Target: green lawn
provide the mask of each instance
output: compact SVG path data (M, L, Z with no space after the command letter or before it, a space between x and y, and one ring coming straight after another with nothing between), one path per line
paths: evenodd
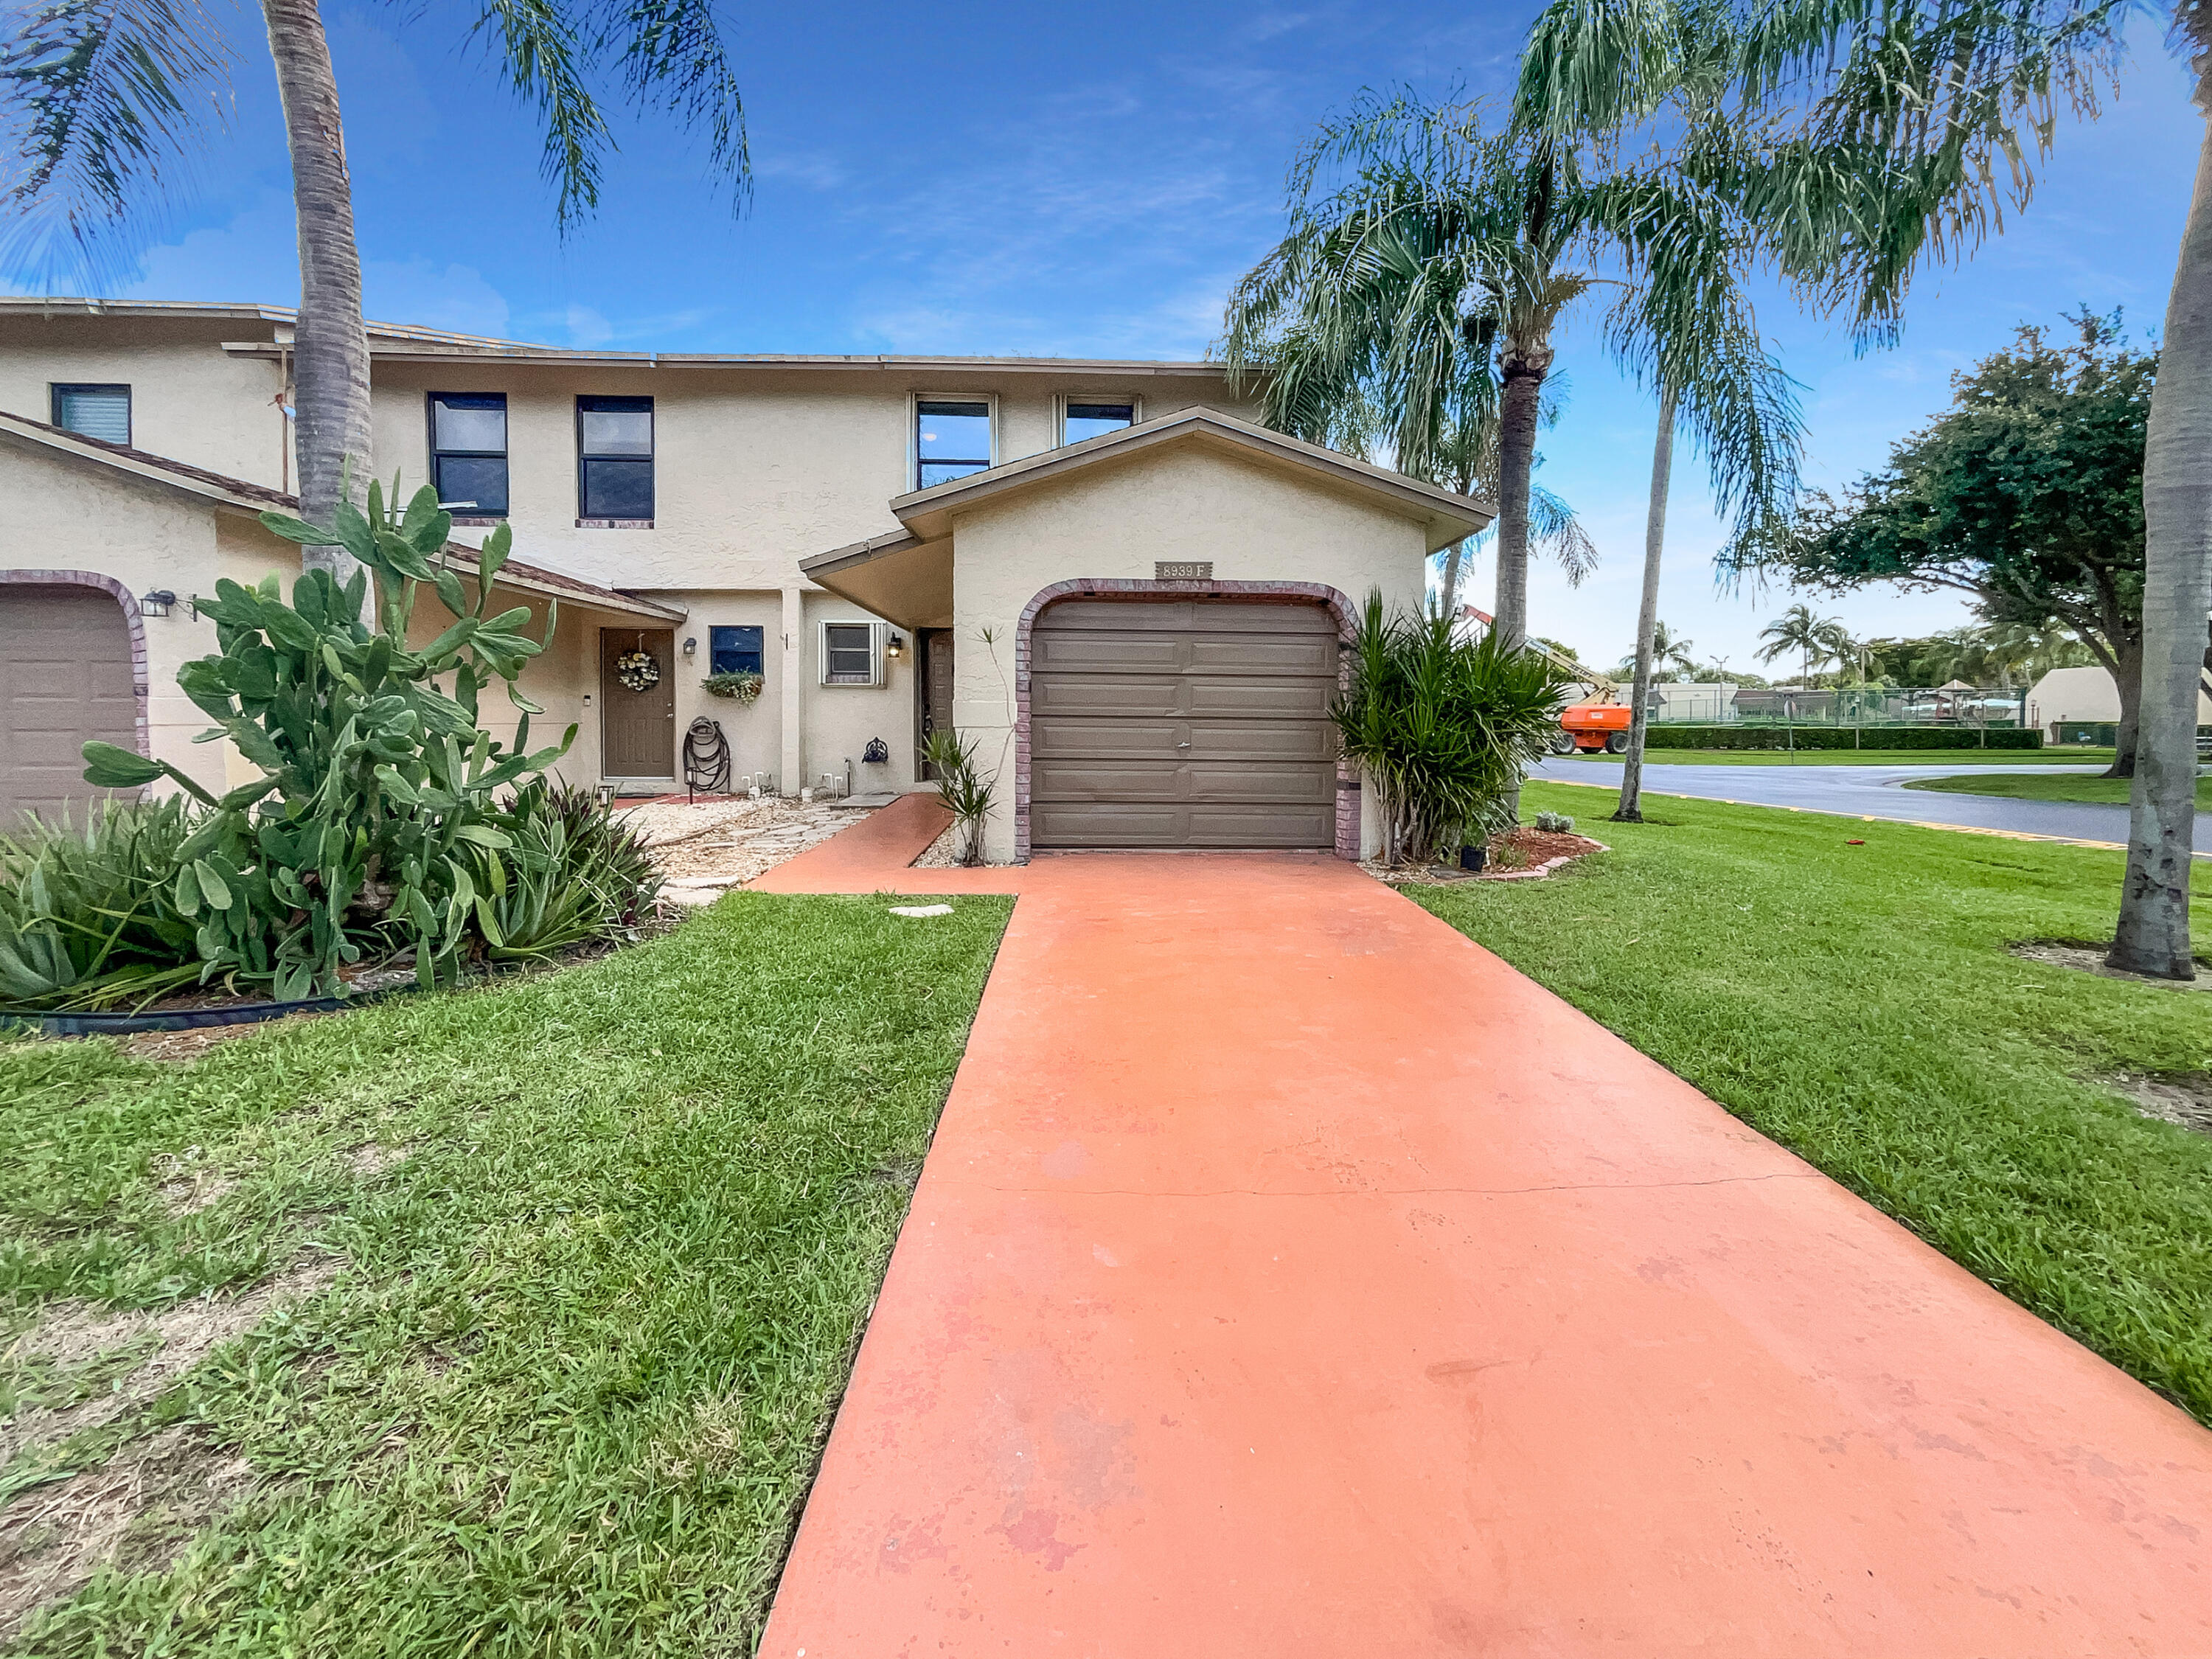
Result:
M234 1042L187 1066L129 1060L107 1042L0 1044L0 1267L14 1335L70 1298L179 1317L193 1298L276 1279L311 1287L109 1427L16 1455L1 1477L0 1530L70 1490L54 1482L70 1469L129 1467L166 1428L210 1465L234 1458L228 1513L193 1528L171 1565L155 1516L125 1553L152 1570L105 1575L29 1627L21 1654L558 1656L750 1655L788 1535L968 1030L1010 902L956 897L949 918L897 920L883 899L736 895L658 941L585 966L477 990L407 999ZM65 1407L131 1382L144 1340L5 1367L6 1404ZM0 1541L0 1599L25 1561Z
M1969 775L1911 781L1902 787L1909 789L2041 800L2126 804L2130 799L2130 780L2103 778L2094 775ZM2212 778L2199 777L2197 787L2199 809L2212 809Z
M1547 985L2051 1322L2212 1422L2212 1138L2143 1117L2091 1079L2099 1073L2199 1071L2212 1066L2212 994L2119 981L2013 957L2009 940L2109 938L2124 866L2120 854L1673 798L1644 826L1604 822L1611 792L1577 786L1530 785L1522 808L1568 811L1613 849L1544 882L1407 889L1408 895ZM2197 938L2212 940L2212 902L2198 907Z
M2114 755L2111 749L2048 747L2036 750L1881 750L1869 747L1863 750L1728 750L1650 748L1646 752L1646 764L1752 765L1924 765L1942 767L2058 764L2110 766ZM1620 764L1619 756L1579 755L1561 759L1601 760Z

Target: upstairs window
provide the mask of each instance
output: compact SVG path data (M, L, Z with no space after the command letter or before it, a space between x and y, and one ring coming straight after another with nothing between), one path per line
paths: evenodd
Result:
M880 686L883 636L877 624L867 623L824 623L820 624L821 684L827 685Z
M1065 446L1129 427L1136 422L1136 406L1131 403L1070 402L1064 405L1061 441Z
M127 385L56 384L51 386L52 425L79 434L126 447L131 442L131 388Z
M441 504L461 517L497 519L508 514L507 400L505 394L430 394L433 480Z
M577 399L578 415L580 520L587 523L650 525L654 516L653 442L653 402L650 397L583 397Z
M740 672L762 673L763 670L763 629L761 626L714 626L709 629L709 672L714 674Z
M916 405L917 489L927 488L988 469L992 464L991 405L984 401L918 400Z

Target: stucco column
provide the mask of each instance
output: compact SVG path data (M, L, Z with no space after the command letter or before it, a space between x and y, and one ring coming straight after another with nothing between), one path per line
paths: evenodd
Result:
M782 602L779 787L783 794L795 797L805 781L803 715L806 659L804 589L788 586L781 590Z

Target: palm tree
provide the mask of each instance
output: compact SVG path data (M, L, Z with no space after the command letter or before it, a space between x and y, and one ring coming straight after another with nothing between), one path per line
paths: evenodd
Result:
M2023 207L2054 139L2059 107L2093 115L2123 53L2128 0L1844 0L1831 6L1727 0L1555 0L1538 21L1546 94L1587 125L1643 118L1662 106L1686 74L1680 42L1715 11L1736 21L1739 47L1727 76L1756 137L1706 176L1753 217L1778 223L1784 269L1823 308L1848 313L1863 340L1893 338L1910 279L1921 264L1970 253L2007 210ZM2191 58L2194 102L2208 120L2167 309L2146 443L2142 678L2128 859L2110 965L2185 981L2195 977L2188 915L2197 774L2196 713L2212 587L2212 472L2202 461L2212 441L2212 5L2172 0L2170 39ZM1787 218L1774 222L1762 204L1787 206Z
M1495 416L1498 481L1496 632L1509 646L1525 639L1534 445L1559 320L1600 286L1618 290L1604 331L1616 360L1674 394L1712 456L1723 510L1762 524L1794 491L1798 423L1787 382L1759 349L1737 278L1752 239L1723 197L1659 155L1624 166L1605 143L1517 125L1486 131L1479 103L1431 108L1407 99L1363 101L1309 142L1291 171L1289 234L1231 295L1224 352L1237 379L1263 374L1268 422L1304 436L1327 431L1346 403L1381 410L1395 465L1424 475L1452 425Z
M1793 651L1800 654L1803 670L1801 684L1809 689L1816 662L1829 660L1838 624L1835 619L1818 617L1804 603L1793 605L1760 631L1759 638L1764 643L1756 653L1762 661L1771 663Z
M1694 655L1695 641L1677 636L1663 620L1655 617L1649 637L1650 641L1650 659L1654 672L1669 666L1685 673L1693 672L1698 665ZM1616 672L1625 678L1634 673L1644 635L1639 628L1639 644L1621 658Z
M0 112L15 118L14 179L0 194L10 220L0 252L52 271L71 263L95 274L109 262L108 247L135 212L157 205L210 122L221 122L230 58L213 21L191 0L49 0L0 49ZM544 132L544 170L558 185L557 222L565 236L597 208L603 161L613 141L592 82L612 74L632 100L664 106L709 136L711 166L732 184L733 204L743 205L750 175L741 104L709 0L654 0L603 8L572 0L486 0L467 37L491 40L493 63L513 89L534 106ZM293 356L301 516L318 526L333 524L342 494L370 475L369 354L362 312L361 268L339 100L318 0L262 0L293 167L301 291ZM356 566L341 547L307 548L304 562L346 580Z

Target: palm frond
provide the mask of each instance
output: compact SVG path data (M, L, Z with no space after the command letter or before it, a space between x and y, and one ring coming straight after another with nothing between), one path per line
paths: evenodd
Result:
M210 125L222 126L231 62L222 35L196 0L54 0L24 14L21 27L0 46L0 252L15 268L54 270L70 261L98 270L107 263L107 238L137 211L158 207L184 183L197 143Z

